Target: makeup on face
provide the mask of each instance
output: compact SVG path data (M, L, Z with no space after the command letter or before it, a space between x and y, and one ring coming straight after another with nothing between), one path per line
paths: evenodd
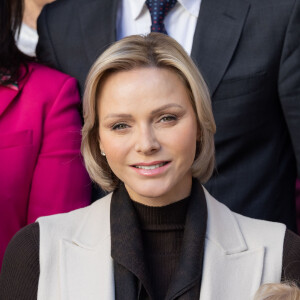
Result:
M186 88L175 72L164 68L139 68L128 71L120 71L109 76L103 84L98 98L99 134L101 151L105 152L108 163L114 173L124 184L131 198L135 201L154 206L162 206L179 200L189 195L192 182L191 166L195 158L197 134L197 123L195 114Z

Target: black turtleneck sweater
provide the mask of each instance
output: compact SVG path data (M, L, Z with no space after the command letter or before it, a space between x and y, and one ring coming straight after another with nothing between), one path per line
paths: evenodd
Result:
M134 202L133 203L139 219L142 235L144 255L152 288L155 294L155 299L160 300L165 299L172 277L176 270L180 256L184 232L186 212L189 198L177 202L163 207L150 207Z

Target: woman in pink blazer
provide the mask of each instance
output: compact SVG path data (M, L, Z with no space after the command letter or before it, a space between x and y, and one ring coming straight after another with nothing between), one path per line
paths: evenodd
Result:
M25 225L35 221L38 217L57 213L66 212L89 204L91 188L90 180L85 170L80 153L81 133L81 120L79 112L80 101L75 80L68 76L57 71L38 64L18 50L14 41L14 37L20 26L22 18L22 0L6 0L1 2L0 29L0 145L0 267L7 244L15 233Z

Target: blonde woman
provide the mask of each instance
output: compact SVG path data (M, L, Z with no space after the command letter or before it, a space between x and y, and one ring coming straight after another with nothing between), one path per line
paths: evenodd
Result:
M87 80L83 106L85 123L82 133L82 151L87 169L92 179L110 193L87 208L51 217L40 218L37 223L21 232L11 244L6 257L6 270L1 276L0 289L7 298L30 292L38 299L107 300L118 299L194 299L217 300L249 299L263 282L280 282L283 269L299 257L300 238L287 231L285 225L250 219L234 213L211 196L202 185L210 176L214 167L214 134L216 129L207 88L197 68L179 44L167 36L155 33L145 36L132 36L119 41L102 54L92 67ZM29 247L30 259L10 254L26 234L37 242ZM299 278L299 268L288 273L290 277Z

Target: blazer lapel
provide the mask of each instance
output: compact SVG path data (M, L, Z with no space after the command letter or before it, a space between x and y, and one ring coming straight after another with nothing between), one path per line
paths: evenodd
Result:
M208 214L207 229L203 270L200 300L212 300L222 298L222 300L251 299L261 283L264 261L264 254L265 250L263 247L255 249L249 250L235 218L231 211L211 197L205 189L205 195L207 200ZM212 282L218 282L212 289ZM233 283L236 288L231 288Z
M113 261L111 257L110 224L110 208L111 194L94 203L92 207L82 220L78 230L71 241L62 240L61 245L61 261L60 265L61 287L61 300L67 299L78 300L85 299L89 300L98 299L109 300L114 299L114 288ZM89 278L89 280L82 280L85 278Z
M18 95L21 91L24 85L28 79L32 70L32 66L30 64L28 67L28 72L24 78L18 82L18 90L15 90L11 88L4 86L0 85L0 93L1 97L0 106L0 116L1 116L13 101L13 100L17 98ZM25 67L21 67L20 77L22 78L25 74Z
M212 97L224 74L229 63L233 55L241 34L250 6L250 4L245 1L229 0L231 1L215 0L202 0L198 21L195 32L191 56L194 60L202 73L208 85Z
M248 300L252 299L255 293L260 286L263 268L264 254L264 248L248 251L241 253L224 254L214 243L208 240L205 249L204 266L202 278L200 300L213 300L217 299L228 300L237 300L239 299ZM217 282L218 284L212 286L212 282Z
M91 64L95 61L95 60L110 44L116 40L116 23L117 11L119 0L106 0L101 1L97 0L83 0L78 3L77 9L79 16L80 23L82 30L82 42L84 43L86 52Z

